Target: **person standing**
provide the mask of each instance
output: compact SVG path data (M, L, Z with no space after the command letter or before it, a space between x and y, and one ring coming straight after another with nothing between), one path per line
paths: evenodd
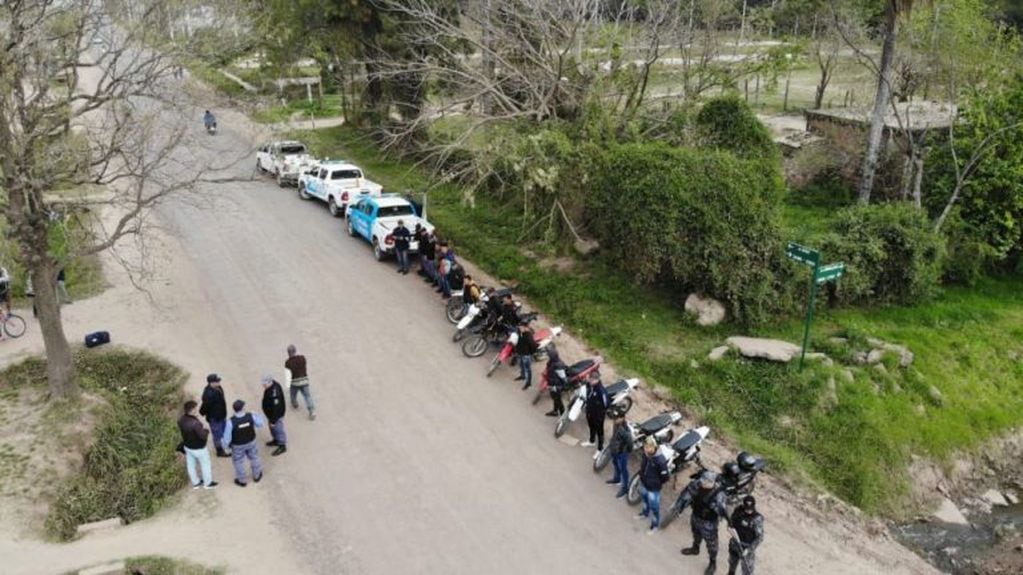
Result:
M231 418L227 421L224 432L224 441L230 446L233 466L235 471L235 484L244 488L247 484L246 479L245 460L249 460L252 476L252 480L257 483L262 479L263 471L256 439L256 428L264 425L263 419L259 416L245 410L245 402L239 399L234 401L232 406L234 413Z
M202 402L198 412L206 419L214 439L214 445L218 457L229 457L223 438L227 413L226 402L219 375L212 373L207 376L207 385L202 394Z
M614 477L605 483L610 484L621 484L616 497L619 498L623 497L627 494L629 487L628 459L632 444L632 435L626 423L624 414L618 413L614 419L613 434L608 446L612 459L614 470Z
M658 529L660 522L660 509L661 489L669 477L667 462L663 455L658 452L656 441L652 437L647 439L644 445L644 457L639 471L641 492L643 503L643 508L636 518L651 518L648 534L652 534Z
M213 480L210 457L207 445L209 432L194 414L197 404L194 400L189 400L184 403L183 414L177 423L182 439L182 447L185 455L187 472L194 490L200 487L211 490L219 484ZM201 472L201 481L196 469L197 464Z
M72 304L73 302L68 292L66 285L65 267L61 266L58 272L56 281L57 293L57 298L59 303L63 303Z
M435 263L434 262L436 256L436 244L433 235L428 231L424 229L422 234L422 238L419 243L420 266L421 264L420 275L424 276L424 280L428 283L437 283Z
M589 441L581 444L585 446L593 446L596 441L596 452L594 456L595 459L604 448L604 426L606 415L606 411L610 404L610 398L600 380L600 373L595 371L590 374L587 383L588 387L586 395L586 414L589 431Z
M292 408L299 409L298 396L300 393L304 399L310 420L315 420L315 407L310 388L310 384L307 372L307 364L305 356L297 353L296 347L292 344L287 347L288 358L285 363L285 368L291 372L290 396Z
M262 401L262 410L268 422L272 440L266 443L267 446L276 448L270 455L277 456L286 452L287 437L285 429L284 419L286 411L286 402L283 389L279 383L270 375L264 375L262 379L264 390Z
M762 541L764 534L764 517L757 511L755 498L751 495L747 495L742 499L742 504L733 511L729 523L732 536L729 542L729 556L728 575L735 575L737 566L741 563L743 575L754 575L755 561L755 551Z
M518 327L519 336L515 346L515 351L519 364L520 370L520 374L514 381L525 381L522 390L525 390L531 387L532 377L532 366L533 356L538 350L538 345L535 340L533 332L528 323L523 321Z
M403 220L398 220L397 225L391 233L395 243L395 251L398 263L398 273L405 275L409 270L409 254L411 234L407 227L405 227Z
M456 262L454 253L446 241L440 242L440 259L437 272L439 287L443 299L449 299L451 296L451 290L449 280L450 274Z
M681 550L682 555L693 556L698 555L701 542L705 540L710 561L704 575L712 575L716 570L716 562L718 551L718 524L721 518L727 518L726 503L726 496L718 481L717 473L705 470L684 489L675 504L680 513L688 506L692 505L691 524L693 542L691 546Z
M549 417L559 417L564 413L565 409L561 395L568 384L567 377L567 367L560 358L560 355L553 343L548 346L548 359L545 369L545 373L550 396L552 400L552 410L544 414Z

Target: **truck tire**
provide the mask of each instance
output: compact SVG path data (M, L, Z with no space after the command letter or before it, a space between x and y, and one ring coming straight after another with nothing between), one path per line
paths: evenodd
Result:
M335 201L333 197L330 197L328 201L328 209L330 214L334 217L338 217L342 214L340 208Z
M297 187L299 196L301 200L306 200L310 199L310 197L306 190L305 184L303 182L299 182Z
M279 171L276 177L278 186L282 188L286 187L286 183L283 178Z
M386 259L386 252L382 250L377 239L375 237L373 240L373 254L376 261L380 262Z
M347 225L347 229L348 235L352 237L356 237L356 232L354 228L353 222L349 219Z

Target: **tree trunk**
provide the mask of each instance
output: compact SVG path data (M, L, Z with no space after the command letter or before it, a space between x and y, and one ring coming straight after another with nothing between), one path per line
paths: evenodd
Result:
M914 205L918 208L922 208L922 182L924 163L924 157L922 153L918 154L914 162L915 174L914 172L913 196Z
M886 110L889 104L891 89L890 79L896 44L898 17L894 0L887 0L886 5L886 26L882 51L878 82L868 138L867 148L863 163L862 176L859 192L859 202L868 204L873 190L881 147L885 121Z
M55 398L72 396L78 393L71 348L63 329L60 309L55 288L56 273L53 266L46 262L31 272L35 293L35 303L37 310L39 324L45 346L47 374L51 397Z

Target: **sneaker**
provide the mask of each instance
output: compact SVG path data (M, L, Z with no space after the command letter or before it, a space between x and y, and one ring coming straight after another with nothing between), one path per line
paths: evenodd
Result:
M657 532L658 528L657 526L653 525L652 524L647 532L647 535L652 535Z
M680 552L683 555L690 556L694 556L699 554L699 546L692 546L690 547L682 548Z
M403 270L399 269L398 268L397 273L401 274L404 273Z
M648 514L641 512L634 516L634 519L646 519L648 516Z
M211 481L210 483L205 485L203 489L212 489L216 488L219 484L215 481Z
M267 442L264 444L268 447L273 447L278 445L278 443L276 440L272 440Z
M547 413L546 411L545 416L552 417L556 417L560 415L557 411L553 410L548 412Z
M217 452L217 457L227 458L232 456L228 453L226 451L222 449L218 449Z
M590 447L595 445L595 443L590 441L585 441L581 443L580 442L580 446L585 447Z
M609 485L611 485L619 483L617 480L612 479L610 480L606 480L605 483Z
M198 488L202 487L202 483L200 482L192 485L192 489L195 490L200 489Z
M260 475L256 476L253 477L253 482L256 483L260 482L261 478L262 480L263 475L261 472Z
M242 481L238 479L235 479L234 482L237 486L242 487L246 487L247 485L247 483Z
M616 498L621 498L626 496L628 492L624 491L620 491L616 494Z
M287 450L286 446L284 445L280 445L270 454L273 456L277 456L282 454L286 452Z
M531 383L527 382L528 383L525 383L521 389L524 391L530 388L531 387Z
M308 417L309 420L315 420L316 418L315 412L311 411L310 410Z
M598 458L602 450L598 450L600 449L596 450L592 458L595 460Z
M296 402L292 402L291 407L294 409L298 409L299 407L299 405L297 401Z
M521 375L516 377L515 377L513 381L521 381L525 379L525 377Z

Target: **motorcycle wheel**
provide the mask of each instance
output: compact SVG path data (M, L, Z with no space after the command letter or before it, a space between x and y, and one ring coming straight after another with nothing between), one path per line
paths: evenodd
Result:
M597 457L594 461L593 466L593 471L597 473L601 472L608 464L611 460L611 456L610 449L606 447L605 449L601 450Z
M462 329L456 329L452 337L452 341L457 343L457 342L462 340L466 336L466 331Z
M460 319L464 316L467 311L467 306L464 305L462 297L457 295L451 297L448 301L446 307L446 316L449 322L456 325Z
M642 498L640 486L641 486L640 478L637 474L630 482L626 498L628 504L633 505L638 504Z
M482 336L476 335L464 341L462 345L462 351L465 356L473 358L482 356L486 351L488 347L488 343Z
M662 514L660 525L660 529L665 529L678 517L680 513L677 505L673 504L667 511Z
M631 397L625 397L621 402L617 404L612 407L613 412L618 415L623 415L627 414L633 405L633 401Z
M554 431L554 436L559 439L564 433L567 429L569 422L567 412L557 419Z
M490 363L486 373L486 377L491 377L494 372L501 363L497 356Z

